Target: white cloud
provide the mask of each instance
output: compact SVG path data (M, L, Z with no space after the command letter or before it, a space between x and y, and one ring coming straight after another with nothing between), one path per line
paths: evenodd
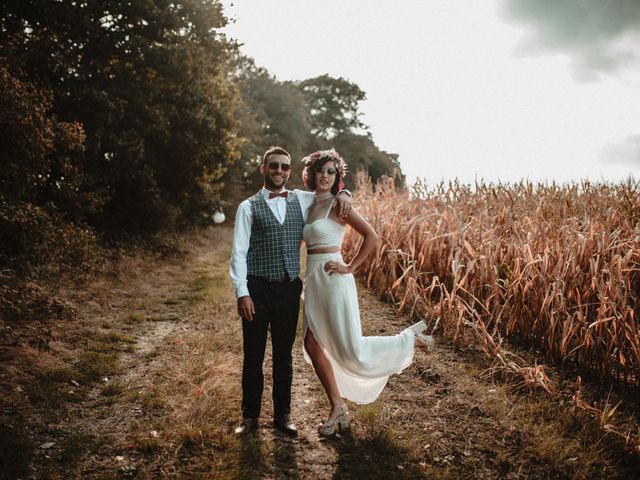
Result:
M598 156L603 163L622 164L628 164L636 166L640 166L640 135L630 135L622 143L610 143L604 146Z
M600 80L605 76L640 67L640 57L637 53L637 46L640 41L640 1L634 0L502 0L502 15L508 21L524 25L527 30L516 49L515 54L519 56L534 56L554 54L565 54L569 56L573 79L579 83L585 83Z

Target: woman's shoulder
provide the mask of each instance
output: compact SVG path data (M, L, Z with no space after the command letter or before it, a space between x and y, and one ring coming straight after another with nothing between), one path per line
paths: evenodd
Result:
M304 198L313 198L315 194L311 191L298 189L296 188L291 191L291 193L292 193L299 197Z

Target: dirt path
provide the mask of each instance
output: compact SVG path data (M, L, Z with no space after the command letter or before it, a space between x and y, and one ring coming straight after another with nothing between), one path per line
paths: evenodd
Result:
M25 343L2 346L2 446L5 465L0 478L449 478L634 478L638 461L611 454L618 446L578 412L545 395L529 396L504 383L495 383L486 375L487 361L474 349L458 351L440 337L434 353L418 352L412 366L391 380L379 400L369 406L350 405L352 420L351 432L328 439L319 438L316 428L327 412L327 401L312 368L303 361L298 337L294 358L293 415L301 434L294 440L280 435L271 427L270 358L266 359L262 427L257 434L239 438L230 433L239 416L241 353L241 330L227 273L232 230L223 227L191 241L188 254L174 259L144 258L121 262L116 274L96 280L81 291L69 290L62 293L76 308L75 318L55 324L44 349ZM393 334L413 323L360 287L364 334Z

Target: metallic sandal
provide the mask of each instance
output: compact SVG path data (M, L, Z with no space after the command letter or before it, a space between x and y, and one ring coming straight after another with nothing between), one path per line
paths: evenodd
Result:
M411 326L410 328L413 332L415 336L423 342L424 342L424 345L418 347L424 349L425 351L430 352L434 350L435 343L434 339L432 335L426 335L425 333L427 326L423 320Z
M323 436L330 436L335 434L336 430L343 431L349 428L349 420L347 406L345 404L335 407L336 412L338 412L335 417L331 418L331 416L327 421L322 423L318 428L319 434Z

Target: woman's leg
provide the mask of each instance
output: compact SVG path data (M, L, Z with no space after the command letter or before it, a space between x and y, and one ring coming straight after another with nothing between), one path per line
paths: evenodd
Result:
M337 385L331 363L325 355L322 349L315 338L311 330L308 327L304 341L305 348L311 359L314 368L319 379L329 398L332 408L343 404Z

